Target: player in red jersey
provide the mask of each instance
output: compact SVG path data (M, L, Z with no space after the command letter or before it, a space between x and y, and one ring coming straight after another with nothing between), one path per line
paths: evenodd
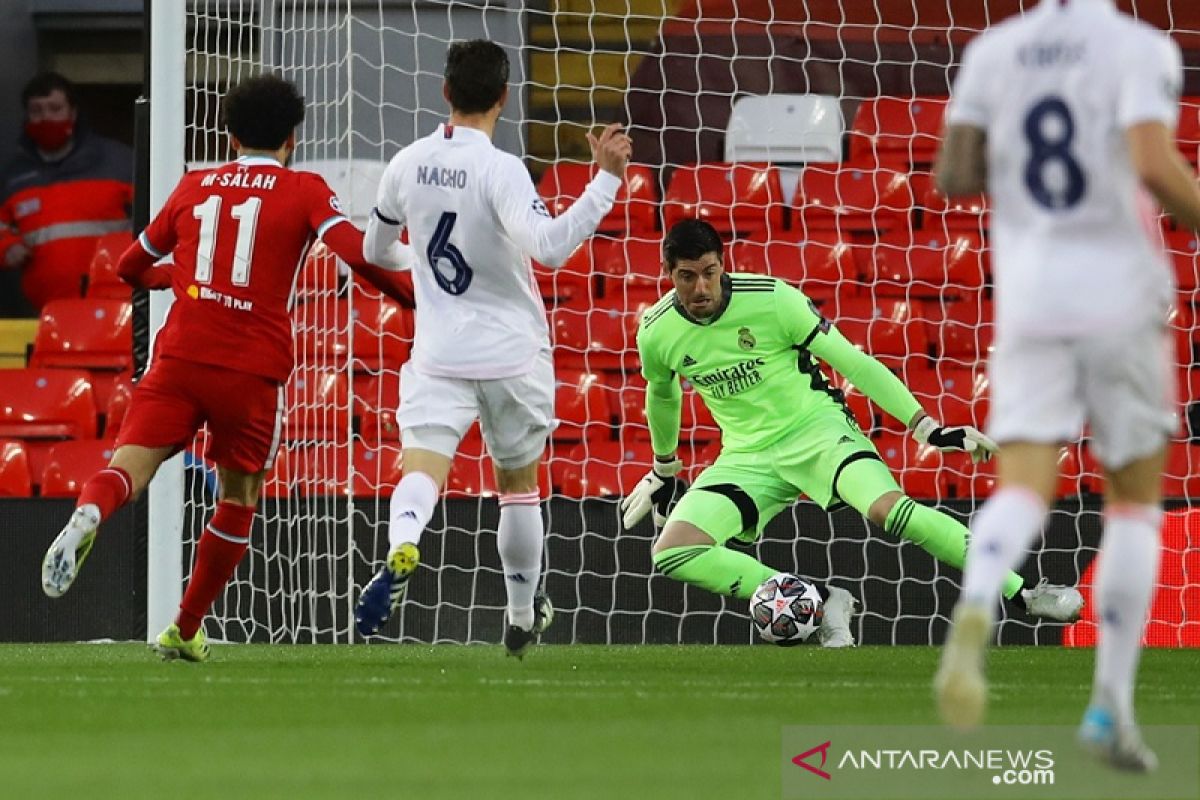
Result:
M320 176L283 167L295 146L295 129L304 117L304 102L293 84L268 74L247 80L229 91L224 100L225 123L238 159L225 166L185 174L153 222L120 258L120 277L136 287L174 290L175 300L157 340L152 367L136 387L109 466L84 483L74 514L46 553L42 570L43 591L55 598L66 592L91 548L100 523L145 488L162 462L189 444L205 422L210 432L209 456L217 465L221 482L217 508L197 546L195 565L175 622L157 638L157 648L164 657L201 661L209 655L201 621L245 554L262 483L278 449L283 418L283 384L293 368L292 328L289 313L297 276L311 245L319 238L353 268L394 298L407 299L393 272L403 268L404 258L399 241L379 268L363 260L363 233L343 216L336 197ZM174 262L155 265L169 254Z

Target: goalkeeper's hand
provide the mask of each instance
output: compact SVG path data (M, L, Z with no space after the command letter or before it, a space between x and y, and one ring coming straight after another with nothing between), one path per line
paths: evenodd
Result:
M972 426L962 426L944 427L930 416L924 416L912 430L912 437L921 444L927 444L937 448L942 452L951 452L956 451L969 453L974 463L986 462L997 450L997 445L987 436Z
M676 477L683 467L683 462L674 456L669 460L661 460L656 456L652 469L638 483L632 492L621 501L620 508L623 513L622 520L624 528L630 529L643 519L648 512L652 511L655 526L660 528L664 525L672 507L687 489L687 483Z

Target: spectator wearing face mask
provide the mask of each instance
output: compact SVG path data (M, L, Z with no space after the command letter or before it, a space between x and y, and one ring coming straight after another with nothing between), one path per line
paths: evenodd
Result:
M22 90L25 124L18 154L0 172L0 306L0 316L31 316L51 299L80 296L82 277L86 276L97 236L129 229L133 192L132 152L124 145L91 132L79 118L74 86L61 75L49 72L36 75Z

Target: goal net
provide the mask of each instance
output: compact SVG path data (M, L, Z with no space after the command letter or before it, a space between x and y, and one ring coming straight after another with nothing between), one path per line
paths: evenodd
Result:
M651 455L633 333L640 313L663 293L658 254L663 228L688 215L709 219L727 239L726 262L732 269L776 275L803 288L827 317L901 376L930 413L947 423L984 424L992 311L987 204L981 199L949 202L934 191L929 173L948 92L963 45L976 31L1018 9L1020 2L958 3L772 3L767 0L569 0L407 3L334 0L188 0L187 162L200 165L231 158L218 124L221 95L232 81L271 69L298 83L309 104L292 166L322 173L358 225L365 224L383 166L394 153L445 119L441 73L448 42L484 36L506 45L512 64L510 97L496 134L496 145L524 157L553 213L567 207L589 178L585 131L614 120L630 124L637 162L601 232L558 271L536 269L554 337L559 419L542 476L547 526L546 587L559 612L547 641L607 643L750 642L746 605L685 587L652 571L650 522L622 531L616 504L648 468ZM387 496L399 477L398 372L411 347L413 316L355 278L318 246L303 269L294 309L298 364L289 385L285 442L270 480L248 558L208 621L210 637L232 641L353 642L353 601L386 552ZM856 632L863 643L933 643L943 637L960 576L845 510L828 513L805 500L779 516L750 550L773 567L849 588L864 603ZM477 428L468 435L422 547L423 560L401 612L383 631L384 640L496 643L502 627L504 585L494 544L498 510L489 461ZM830 377L909 495L964 519L993 486L992 470L917 446L853 386ZM1089 584L1100 531L1098 468L1086 445L1064 449L1059 504L1022 572L1056 582ZM1200 643L1200 535L1187 508L1171 512L1151 642L1167 646ZM1196 238L1163 224L1182 286L1175 318L1184 399L1190 399ZM185 470L185 578L198 536L214 505L215 477L198 441ZM685 387L681 453L693 477L720 452L719 430L694 393ZM1039 625L1010 612L1001 626L1001 641L1090 643L1095 627ZM1168 493L1180 498L1195 490L1187 428L1172 448ZM1195 46L1200 14L1150 20ZM1190 105L1180 134L1195 159L1200 120Z

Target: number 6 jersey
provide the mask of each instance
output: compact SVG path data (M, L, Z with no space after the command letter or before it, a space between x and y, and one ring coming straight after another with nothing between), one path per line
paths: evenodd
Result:
M170 269L175 298L156 343L155 356L167 356L234 369L284 382L293 368L293 334L289 313L298 272L313 241L339 222L346 222L334 193L319 175L290 170L269 157L244 157L218 168L185 174L154 220L139 237L142 249L158 259L172 253L174 264Z
M550 347L545 311L534 280L530 258L552 267L558 267L591 234L612 205L621 179L600 170L579 199L559 218L551 218L535 189L526 168L518 158L495 147L486 133L472 128L443 124L434 132L403 149L390 161L380 184L375 212L367 228L367 249L380 237L395 236L396 226L405 225L418 264L413 267L416 304L416 330L412 364L420 373L460 379L496 379L530 373L538 353Z
M947 114L947 124L977 127L986 130L988 182L992 207L991 242L994 249L998 335L1073 336L1102 331L1114 332L1164 320L1174 283L1163 252L1155 205L1134 172L1125 139L1126 130L1140 123L1158 121L1175 131L1182 78L1180 49L1166 34L1119 12L1109 0L1043 0L1035 10L1013 18L980 35L966 50Z

